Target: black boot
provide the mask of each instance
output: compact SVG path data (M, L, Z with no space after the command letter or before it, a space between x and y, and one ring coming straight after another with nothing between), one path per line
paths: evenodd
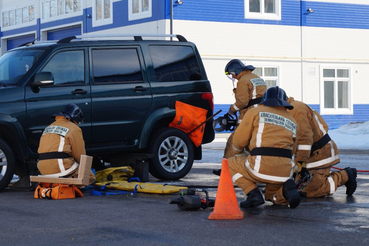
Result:
M347 167L343 170L345 170L348 176L348 180L345 184L346 188L346 194L349 196L351 196L355 191L357 187L356 176L357 178L357 170L355 168L351 168Z
M244 201L240 203L240 207L243 208L247 208L259 206L260 205L265 203L264 199L259 189L257 188L255 188L247 194L247 199Z
M301 200L300 196L296 188L296 184L295 183L292 179L289 179L284 183L283 188L283 196L284 196L286 200L288 200L290 208L296 208L299 204Z
M217 169L219 170L213 170L213 174L218 175L216 176L220 176L221 172L221 169Z

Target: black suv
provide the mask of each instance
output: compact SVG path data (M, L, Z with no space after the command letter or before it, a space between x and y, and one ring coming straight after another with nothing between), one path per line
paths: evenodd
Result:
M87 154L94 157L94 165L98 166L102 163L109 163L113 166L121 166L146 159L149 164L150 173L158 179L173 180L182 178L189 172L195 159L199 161L202 157L201 145L197 148L185 133L177 129L168 127L175 115L175 102L179 101L206 109L208 118L213 114L213 94L203 64L196 46L179 35L163 35L149 39L145 35L131 36L130 40L125 37L93 37L84 35L68 37L57 41L35 42L22 45L5 53L0 59L0 191L8 185L14 174L27 176L38 159L37 151L41 134L44 128L54 121L52 115L70 103L75 103L83 110L85 121L80 126L83 132ZM214 132L211 119L206 123L203 144L214 140Z

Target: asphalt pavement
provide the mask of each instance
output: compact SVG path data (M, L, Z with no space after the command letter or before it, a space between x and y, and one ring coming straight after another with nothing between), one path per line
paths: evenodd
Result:
M159 195L143 193L105 196L91 196L89 190L83 190L84 197L65 200L47 200L33 199L33 191L17 191L6 189L0 193L0 245L143 245L266 245L369 245L369 212L368 183L369 177L366 171L368 156L365 151L341 153L341 162L337 167L353 166L359 170L357 179L358 187L353 196L349 197L345 194L345 186L339 187L336 193L331 197L324 198L304 199L297 208L291 209L285 206L275 206L268 202L254 209L242 210L245 218L238 220L208 220L213 208L201 209L193 211L180 210L175 204L169 204L169 199L179 198L179 194ZM203 160L195 162L192 170L186 177L178 181L165 183L174 185L193 187L207 190L211 199L216 197L219 180L218 176L212 174L212 170L220 168L224 145L224 135L218 135L214 142L204 146ZM244 200L241 190L235 186L235 192L238 202ZM164 183L160 181L150 176L150 182ZM198 195L203 196L203 191Z

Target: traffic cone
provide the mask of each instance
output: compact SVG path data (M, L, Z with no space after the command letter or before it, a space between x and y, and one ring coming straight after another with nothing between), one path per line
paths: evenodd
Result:
M216 220L237 219L244 219L244 214L239 208L233 183L230 175L228 161L227 159L222 159L222 166L221 171L215 203L213 211L209 216L208 220Z

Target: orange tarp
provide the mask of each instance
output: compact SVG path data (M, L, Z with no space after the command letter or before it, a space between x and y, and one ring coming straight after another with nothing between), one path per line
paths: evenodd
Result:
M204 132L205 128L205 123L199 127L198 126L206 120L207 110L202 108L197 107L178 101L177 100L175 104L176 114L174 120L168 125L171 127L176 128L188 133L190 132L189 136L192 141L197 147L201 145ZM191 132L191 131L197 127L199 128Z

